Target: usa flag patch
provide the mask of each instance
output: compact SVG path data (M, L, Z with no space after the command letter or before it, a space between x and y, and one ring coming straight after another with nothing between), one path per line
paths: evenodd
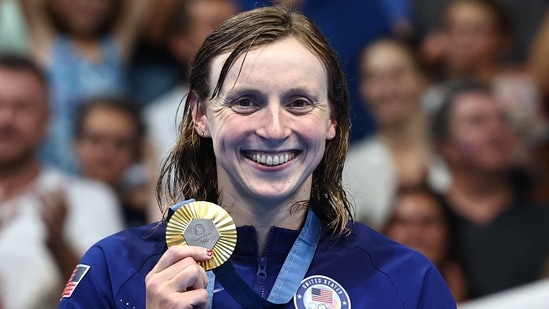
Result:
M67 298L71 296L76 287L87 273L90 267L89 265L82 264L78 264L75 268L70 277L62 293L62 297L60 298Z

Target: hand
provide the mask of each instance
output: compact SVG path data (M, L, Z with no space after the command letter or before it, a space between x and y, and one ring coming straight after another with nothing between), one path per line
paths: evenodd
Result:
M68 210L66 194L62 187L54 190L40 193L39 198L41 204L40 213L47 230L47 240L46 242L50 248L60 246L58 245L64 242L64 237L63 232L67 216Z
M146 286L146 299L147 309L181 309L204 308L208 308L208 294L206 289L208 282L208 278L205 271L196 261L205 261L212 258L212 251L204 248L193 246L172 246L166 251L152 270L147 275L145 280Z

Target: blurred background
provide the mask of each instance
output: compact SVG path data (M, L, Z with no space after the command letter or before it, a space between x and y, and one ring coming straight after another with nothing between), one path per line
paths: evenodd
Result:
M355 220L368 225L391 238L426 255L437 266L462 308L549 308L549 60L549 0L277 0L297 8L315 21L338 53L348 79L351 101L351 145L344 171L344 184L355 207ZM236 13L278 1L247 0L0 0L0 152L15 153L11 157L0 155L0 259L5 266L0 267L0 309L45 308L43 286L60 296L67 270L75 266L52 247L52 238L60 238L64 245L72 246L67 226L81 226L80 233L89 233L91 243L106 232L92 217L79 221L69 214L60 221L32 217L50 236L30 238L22 228L29 213L20 210L30 195L40 210L52 204L76 214L94 205L70 196L74 179L97 184L108 197L112 213L114 230L153 222L162 218L153 192L161 165L177 136L177 129L187 90L187 66L207 34ZM36 259L48 259L53 262L34 271L43 273L45 280L19 280L20 267L33 264ZM43 76L46 91L33 93L27 76L17 73L34 71L22 62L34 64ZM34 185L47 168L65 177L49 191ZM26 100L45 101L49 112L40 115L21 104ZM69 198L44 201L43 193L60 190L69 192ZM15 249L15 244L41 247L37 255ZM46 126L34 127L18 114L45 120ZM32 285L32 293L16 293ZM30 170L28 180L18 177ZM75 258L84 252L74 250Z

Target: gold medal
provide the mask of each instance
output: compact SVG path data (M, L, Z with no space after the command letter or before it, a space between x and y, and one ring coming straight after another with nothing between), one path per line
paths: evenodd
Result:
M221 207L213 203L204 201L195 201L184 205L177 210L171 217L167 225L166 236L167 247L175 245L190 245L203 247L213 251L213 258L207 261L197 262L206 270L211 270L221 265L229 259L235 248L237 240L236 226L231 216Z

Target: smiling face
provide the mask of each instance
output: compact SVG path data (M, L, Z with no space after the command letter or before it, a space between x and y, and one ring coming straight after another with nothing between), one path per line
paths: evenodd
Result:
M137 125L133 119L125 111L112 107L99 105L91 109L82 121L82 126L80 134L76 140L75 149L80 163L81 173L85 176L100 180L114 187L119 185L125 172L129 166L137 160L139 146L139 134Z
M395 201L393 217L387 227L385 232L388 236L396 241L419 251L425 255L433 262L437 264L443 261L447 256L449 235L448 226L446 222L442 211L435 198L422 192L416 192L399 196Z
M48 113L47 100L47 93L44 85L33 74L23 70L13 70L0 68L0 169L13 168L29 161L33 160L36 149L43 139L47 126Z
M450 133L448 140L443 147L443 154L450 165L462 168L473 168L488 172L499 172L508 170L512 163L513 139L502 107L493 97L487 94L478 92L469 92L457 96L451 112L448 124Z
M64 26L70 35L73 35L79 37L94 37L103 30L103 28L107 27L116 10L116 1L110 0L50 0L53 12Z
M388 127L402 122L420 113L420 97L423 90L423 76L414 62L413 55L402 46L395 42L389 41L380 41L367 49L362 56L361 67L361 77L360 90L364 101L381 127Z
M231 196L241 201L252 201L264 205L309 200L312 174L324 155L326 140L334 138L336 122L331 112L328 97L327 73L321 62L295 38L287 38L270 44L257 47L240 56L229 71L218 96L201 104L194 102L195 106L193 113L196 130L205 137L211 137L216 158L219 189L223 196ZM215 85L227 54L216 57L212 63L210 75L210 85Z
M499 57L505 47L507 37L498 29L497 22L496 13L490 10L490 8L478 1L457 1L450 6L445 17L445 31L447 35L448 43L445 51L448 64L451 70L459 74L467 74L474 71L479 66L492 62Z

